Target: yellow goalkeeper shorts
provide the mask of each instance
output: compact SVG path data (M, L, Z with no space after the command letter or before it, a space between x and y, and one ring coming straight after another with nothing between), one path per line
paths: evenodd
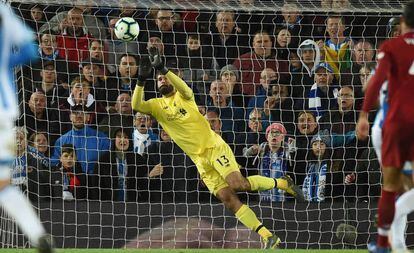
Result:
M219 190L228 186L224 179L231 173L236 171L240 171L240 167L236 160L232 150L231 149L228 144L224 142L220 137L219 139L214 147L206 149L202 154L189 156L195 164L200 174L201 178L208 188L210 192L216 195Z

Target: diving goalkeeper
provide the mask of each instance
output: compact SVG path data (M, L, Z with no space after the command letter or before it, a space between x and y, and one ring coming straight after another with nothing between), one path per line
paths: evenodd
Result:
M287 192L302 202L304 197L299 187L294 184L291 178L287 176L275 179L257 175L244 178L241 173L232 151L219 135L212 131L208 122L199 112L192 91L184 81L165 67L157 48L151 47L149 51L149 59L143 58L140 63L138 77L138 84L135 89L132 99L132 109L153 116L172 139L194 162L203 181L209 190L213 194L229 209L234 212L236 217L247 227L257 232L262 238L265 243L266 248L277 248L281 241L279 237L271 233L258 219L252 210L241 202L236 193L240 191L262 191L277 188ZM143 101L144 83L151 73L151 66L157 70L157 87L163 97L151 99L147 101Z

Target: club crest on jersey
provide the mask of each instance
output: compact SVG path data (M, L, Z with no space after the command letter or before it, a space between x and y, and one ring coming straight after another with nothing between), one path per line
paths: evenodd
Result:
M167 120L169 121L173 121L184 118L184 117L188 116L188 115L187 111L183 108L178 108L174 111L175 112L171 114L167 114Z

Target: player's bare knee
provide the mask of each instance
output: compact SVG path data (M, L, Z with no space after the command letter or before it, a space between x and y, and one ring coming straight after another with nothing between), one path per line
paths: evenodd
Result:
M227 187L227 188L222 189L218 192L217 192L216 196L226 207L227 208L234 211L238 210L238 209L240 206L239 202L241 203L237 196L233 191L231 188Z
M244 178L240 172L233 172L226 177L226 181L230 188L234 191L248 191L250 188L250 184L246 178Z
M401 173L402 175L401 169L399 169L392 167L388 167L384 166L382 171L383 173L383 189L387 191L397 192L401 190L402 185L401 178Z

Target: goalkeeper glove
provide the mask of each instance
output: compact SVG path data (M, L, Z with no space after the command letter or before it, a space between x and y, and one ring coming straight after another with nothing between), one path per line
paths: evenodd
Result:
M157 47L150 47L148 50L151 64L155 69L159 71L164 75L168 72L168 70L165 66L162 58Z
M140 61L138 71L138 73L137 77L138 81L137 85L140 86L144 86L144 83L149 76L151 75L152 69L151 63L148 57L149 56L143 56Z

